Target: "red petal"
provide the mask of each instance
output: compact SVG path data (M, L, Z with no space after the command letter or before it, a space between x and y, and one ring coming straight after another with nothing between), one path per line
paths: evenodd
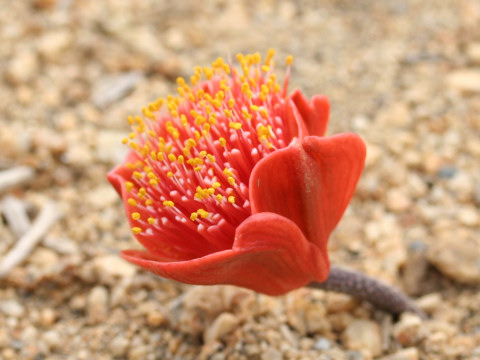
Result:
M305 136L309 135L314 136L324 136L327 128L329 116L330 108L329 102L327 97L322 95L315 95L310 103L299 90L295 90L290 97L298 110L308 132ZM299 139L304 137L299 135Z
M187 261L171 262L165 262L151 253L132 250L121 252L124 258L160 276L191 284L205 285L220 284L230 284L249 288L258 292L270 295L280 295L303 286L312 281L322 282L326 280L329 270L328 258L313 244L306 240L300 229L290 220L279 215L271 213L262 213L251 216L237 228L235 241L232 249L215 253L199 258Z
M133 172L135 170L129 169L125 165L121 165L116 167L108 173L107 178L112 185L121 197L124 192L125 181L131 181ZM131 151L127 155L124 164L129 163L134 163L139 160L138 156L135 152Z
M202 238L196 230L187 229L186 227L179 229L176 224L169 223L160 225L162 227L156 228L149 225L150 233L143 232L135 235L136 239L148 250L164 260L181 260L195 258L216 251L216 247ZM142 227L146 226L132 219L131 213L138 212L142 215L141 218L145 219L150 216L144 207L140 206L133 206L128 203L129 193L126 189L125 181L132 181L132 174L134 170L129 169L125 166L118 166L107 174L107 178L119 194L123 202L126 215L131 227L141 226ZM135 152L130 152L127 156L125 163L134 163L139 159ZM139 189L134 189L131 193L135 193Z
M276 151L260 161L253 170L250 180L250 196L252 213L269 212L277 213L294 221L302 230L308 240L313 242L326 253L326 245L329 236L339 221L349 202L364 166L365 154L365 145L359 137L353 134L341 134L330 137L306 137L301 142L296 139L287 148Z

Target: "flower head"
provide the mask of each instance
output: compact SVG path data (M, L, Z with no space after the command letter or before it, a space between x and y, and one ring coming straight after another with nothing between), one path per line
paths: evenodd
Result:
M124 163L109 173L108 178L122 198L132 231L146 251L129 250L121 252L124 258L160 276L192 284L234 284L272 295L282 294L313 281L323 281L328 277L329 263L326 247L328 238L340 219L353 193L364 164L365 146L358 136L349 133L324 138L329 114L329 103L325 96L314 96L310 102L298 91L287 95L288 71L283 87L279 84L273 71L273 49L263 62L258 54L237 56L240 69L235 68L219 58L208 68L196 68L189 85L183 78L177 79L178 95L161 98L142 109L142 115L128 118L133 131L122 141L132 148ZM290 56L286 61L288 70L292 60Z

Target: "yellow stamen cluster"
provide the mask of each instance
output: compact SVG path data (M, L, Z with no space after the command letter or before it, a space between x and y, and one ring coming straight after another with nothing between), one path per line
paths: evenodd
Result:
M125 182L125 187L131 196L127 201L130 206L137 209L130 214L136 225L131 230L137 234L164 221L183 221L187 219L207 225L217 224L233 208L240 217L249 215L248 188L248 179L252 168L258 160L275 149L286 146L282 131L274 132L275 126L282 128L282 107L285 103L285 90L279 85L273 72L274 51L270 49L263 63L260 54L237 55L241 70L239 71L219 58L213 62L211 67L196 67L188 85L184 78L177 78L177 95L158 99L142 109L142 116L129 116L128 121L133 131L121 141L139 154L136 161L125 165L131 172L132 178ZM287 64L291 64L292 59L288 57Z

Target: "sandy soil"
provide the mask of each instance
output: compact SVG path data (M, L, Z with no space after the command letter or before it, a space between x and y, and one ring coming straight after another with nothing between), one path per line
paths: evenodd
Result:
M311 1L186 1L2 0L0 8L0 264L0 359L381 359L385 360L448 359L480 359L480 210L480 4L477 0ZM430 316L427 321L406 313L398 319L344 295L303 288L276 299L231 286L195 287L159 279L119 259L118 250L138 246L132 237L119 199L105 179L106 172L121 161L126 151L120 140L129 132L126 115L137 114L144 105L175 90L176 76L189 76L194 65L207 65L219 56L226 58L240 52L265 52L274 47L280 60L290 53L295 57L290 85L309 94L328 94L332 105L330 134L352 130L362 136L368 145L367 165L352 204L330 241L331 262L359 269L405 289ZM31 249L13 269L5 265L19 239L27 236Z

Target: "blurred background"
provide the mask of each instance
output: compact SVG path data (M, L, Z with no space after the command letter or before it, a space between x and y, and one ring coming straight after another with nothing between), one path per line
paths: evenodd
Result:
M476 0L308 1L246 0L242 1L92 0L0 0L0 119L0 359L412 359L480 359L480 238L480 2ZM175 91L177 76L189 77L195 65L207 66L218 57L234 58L237 52L266 54L269 48L275 48L277 76L283 77L285 56L294 55L290 89L299 88L309 96L319 93L329 96L332 109L328 134L350 131L361 135L369 147L366 168L351 206L330 241L331 262L357 268L406 290L433 319L423 321L411 315L396 319L343 295L303 289L275 299L230 286L194 287L159 279L122 261L117 251L135 246L119 199L106 180L106 173L123 159L127 149L120 141L129 132L126 116L139 114L143 105Z

